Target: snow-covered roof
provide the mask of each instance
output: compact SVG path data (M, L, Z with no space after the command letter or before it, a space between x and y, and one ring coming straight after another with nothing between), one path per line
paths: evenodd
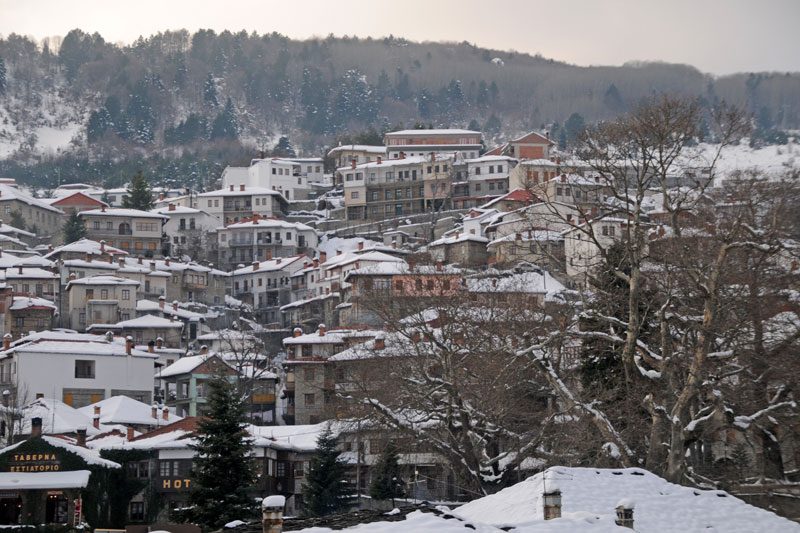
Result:
M77 470L73 471L39 472L0 472L0 490L43 490L54 489L85 488L88 484L90 474L90 470Z
M11 266L36 267L51 268L56 263L43 257L38 255L30 255L28 256L22 257L16 260Z
M292 256L276 258L258 263L258 269L254 270L253 265L243 267L235 270L232 273L233 276L237 276L264 272L279 271L285 269L291 265L296 263L302 259L309 260L308 256L302 255L298 255L296 256Z
M163 215L147 211L125 208L107 208L106 210L98 209L86 210L79 213L79 216L108 216L134 218L150 218L166 220L170 218Z
M449 135L476 135L480 136L481 132L472 130L458 129L413 129L409 130L402 130L386 133L384 137L394 137L401 136L405 137L426 136ZM397 148L399 146L392 146L393 148Z
M69 260L64 260L63 265L67 267L82 268L102 270L109 270L120 271L120 266L116 263L110 263L103 261L88 261L84 259L73 259Z
M342 151L354 151L371 153L378 154L386 154L386 147L382 145L378 146L370 145L348 144L344 145L335 147L328 152L328 156Z
M277 191L262 187L257 187L245 186L244 190L238 186L234 186L233 190L227 188L210 191L198 194L197 197L239 196L264 195L274 196L285 201L285 199L281 193Z
M11 234L28 237L35 237L36 234L13 226L0 220L0 234Z
M126 340L116 337L110 342L102 335L67 333L46 331L32 334L13 343L9 350L0 351L0 358L4 358L12 354L41 353L59 355L114 356L127 357ZM133 357L156 358L159 356L133 348L130 355Z
M89 286L94 285L135 286L137 287L141 284L137 281L112 275L98 275L94 276L70 280L67 285L66 290L68 290L74 285L82 285Z
M473 523L488 524L498 527L513 526L516 531L600 533L621 531L615 524L615 509L622 499L635 500L634 525L636 531L670 533L717 531L731 533L760 531L781 532L798 532L800 526L771 512L752 506L722 490L705 490L673 484L650 472L639 468L604 469L598 468L572 468L556 466L492 495L467 503L452 513ZM562 518L549 521L543 520L543 492L556 485L561 492Z
M14 296L12 306L11 304L10 310L14 311L35 308L39 308L56 309L56 305L50 301L42 298L27 296Z
M100 407L100 424L109 424L160 425L164 425L182 420L183 418L168 410L168 420L163 420L163 408L156 407L156 419L152 415L152 406L136 400L127 396L117 395L77 409L89 417L94 417L94 407Z
M517 161L516 159L508 156L498 155L486 155L476 158L468 159L464 159L464 163L471 164L475 164L487 162L506 162Z
M95 255L109 254L110 255L129 255L125 251L106 245L102 248L100 242L85 238L56 248L45 256L47 258L54 257L62 253L81 253Z
M173 316L182 320L195 321L201 321L205 320L205 315L195 312L183 309L179 307L175 310L172 305L165 304L163 310L158 303L147 300L137 300L136 311L139 313L148 313L152 312L161 313L168 315Z
M0 201L13 200L17 200L32 206L41 208L58 214L63 216L63 212L56 208L23 192L15 187L5 184L0 184Z
M465 279L468 292L487 293L514 293L537 294L546 294L548 298L567 289L546 271L541 272L524 272L507 275L490 275Z
M356 169L363 169L382 168L395 166L416 165L425 163L428 159L422 156L416 156L410 157L382 160L381 164L376 161L357 164ZM336 170L342 172L347 172L348 170L352 170L352 166L342 166ZM355 186L364 186L362 185L352 185ZM350 185L349 182L346 186Z
M179 359L159 372L157 376L161 378L165 378L190 373L195 369L208 360L215 356L211 353L200 355L183 357ZM222 360L221 358L217 358L218 360Z
M148 329L152 328L156 329L169 328L182 328L184 324L180 321L176 321L148 314L139 317L123 321L117 323L116 326L123 328L140 329Z
M470 241L484 244L489 242L489 239L478 235L462 231L441 238L430 243L428 247L433 247L453 244Z
M260 217L256 220L251 217L247 217L241 221L223 226L218 227L217 230L232 230L256 228L270 228L293 229L297 231L316 231L309 226L299 222L291 222L272 217Z
M172 205L172 209L168 204L167 206L155 208L150 210L151 214L152 213L169 216L174 215L208 214L202 210L185 206L179 205Z
M302 334L298 336L287 337L283 339L283 345L308 344L340 344L360 338L367 339L375 337L379 332L371 330L334 329L336 330L326 330L323 335L319 335L319 330L306 334Z
M564 240L563 235L559 232L548 230L532 230L530 231L519 232L520 236L519 242L549 242L547 241L559 242ZM517 233L513 233L493 240L486 246L492 246L497 244L517 241Z
M107 429L101 425L100 429L93 427L93 418L59 400L50 398L41 398L34 400L22 407L22 426L19 433L26 435L31 433L31 419L37 417L42 419L42 434L63 434L74 433L80 428L86 428L88 436L96 435Z
M5 275L6 279L58 279L59 275L50 271L35 267L22 267L20 273L20 268L8 268Z

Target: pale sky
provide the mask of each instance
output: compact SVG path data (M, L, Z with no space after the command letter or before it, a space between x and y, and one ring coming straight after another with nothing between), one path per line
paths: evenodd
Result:
M483 47L527 52L579 65L618 65L631 60L659 60L693 65L703 71L718 75L744 71L800 72L800 0L427 0L157 0L0 0L0 34L18 33L40 38L65 34L72 28L99 33L110 42L127 42L165 30L185 28L191 32L201 28L264 33L275 31L296 39L332 34L382 37L391 34L417 41L469 41Z

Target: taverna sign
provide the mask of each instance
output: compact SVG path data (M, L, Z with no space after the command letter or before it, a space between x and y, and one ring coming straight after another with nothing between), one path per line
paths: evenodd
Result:
M9 457L9 472L44 472L59 471L61 465L56 455L51 453L41 453L37 454L14 454Z

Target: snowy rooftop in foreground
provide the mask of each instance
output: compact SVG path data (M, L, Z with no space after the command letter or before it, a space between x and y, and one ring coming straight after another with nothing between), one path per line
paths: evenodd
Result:
M89 470L77 470L75 471L51 472L23 473L11 472L4 472L0 473L0 490L43 490L54 489L83 488L87 486L90 474Z

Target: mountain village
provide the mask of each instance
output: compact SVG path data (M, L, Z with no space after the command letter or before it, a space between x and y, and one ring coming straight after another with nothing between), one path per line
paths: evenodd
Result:
M574 511L617 516L617 524L633 526L633 510L611 482L644 483L656 495L663 480L642 468L641 450L626 450L627 433L573 393L591 387L577 372L593 342L626 343L626 318L586 303L614 249L643 254L642 275L691 256L676 229L680 226L700 248L726 226L718 219L746 201L731 192L742 178L729 162L737 146L700 144L662 168L611 167L617 160L585 159L575 151L558 150L547 131L534 131L486 149L481 132L461 129L411 129L385 133L384 146L340 145L317 157L271 157L256 153L248 166L226 168L213 191L149 187L151 209L125 207L135 185L107 190L92 185L68 184L42 195L10 180L0 180L0 390L2 394L0 428L0 523L168 523L171 512L188 505L195 432L208 407L209 382L222 376L242 390L257 479L251 489L254 497L284 496L286 517L304 514L303 488L319 435L329 429L336 436L351 488L366 495L382 453L391 442L397 446L407 499L460 503L491 492L490 483L537 489L544 499L525 503L537 517L553 512L557 482ZM671 485L676 506L708 501L716 505L728 492L796 520L800 461L797 418L780 418L781 409L797 410L790 390L798 375L777 372L752 396L748 412L734 411L712 390L736 387L724 376L681 416L683 473L712 492ZM763 299L760 310L766 347L778 357L797 349L799 302L795 250L774 246L769 230L746 223L749 243L766 254L785 282ZM617 471L554 467L580 450L579 438L552 439L537 432L567 435L570 424L583 424L582 438L599 440L598 464ZM629 367L642 380L661 378L667 356L652 347L656 336L650 329L632 350ZM459 397L457 414L442 415L444 390L456 379L471 383L495 370L507 387L470 389L473 397ZM506 499L465 505L459 519L510 525L533 518L498 511ZM117 499L106 517L89 505L116 482L116 470L145 487ZM703 354L733 376L743 354L715 340ZM772 531L794 530L791 522L737 501L755 523L772 520ZM740 475L726 484L704 477L704 466L723 464ZM450 530L419 514L405 531ZM82 237L66 243L64 226L72 216L81 221ZM570 531L617 529L599 518L594 529L574 517ZM602 509L573 496L591 485ZM588 336L589 322L605 320L601 338ZM635 408L658 411L658 399L650 394ZM646 503L636 508L636 520L650 521ZM648 308L639 319L643 325L660 312ZM729 276L728 287L740 287L749 281ZM760 167L766 178L786 168ZM454 441L448 438L470 424L475 426ZM514 417L500 410L526 404ZM715 277L694 280L708 289ZM671 312L675 300L658 300Z

